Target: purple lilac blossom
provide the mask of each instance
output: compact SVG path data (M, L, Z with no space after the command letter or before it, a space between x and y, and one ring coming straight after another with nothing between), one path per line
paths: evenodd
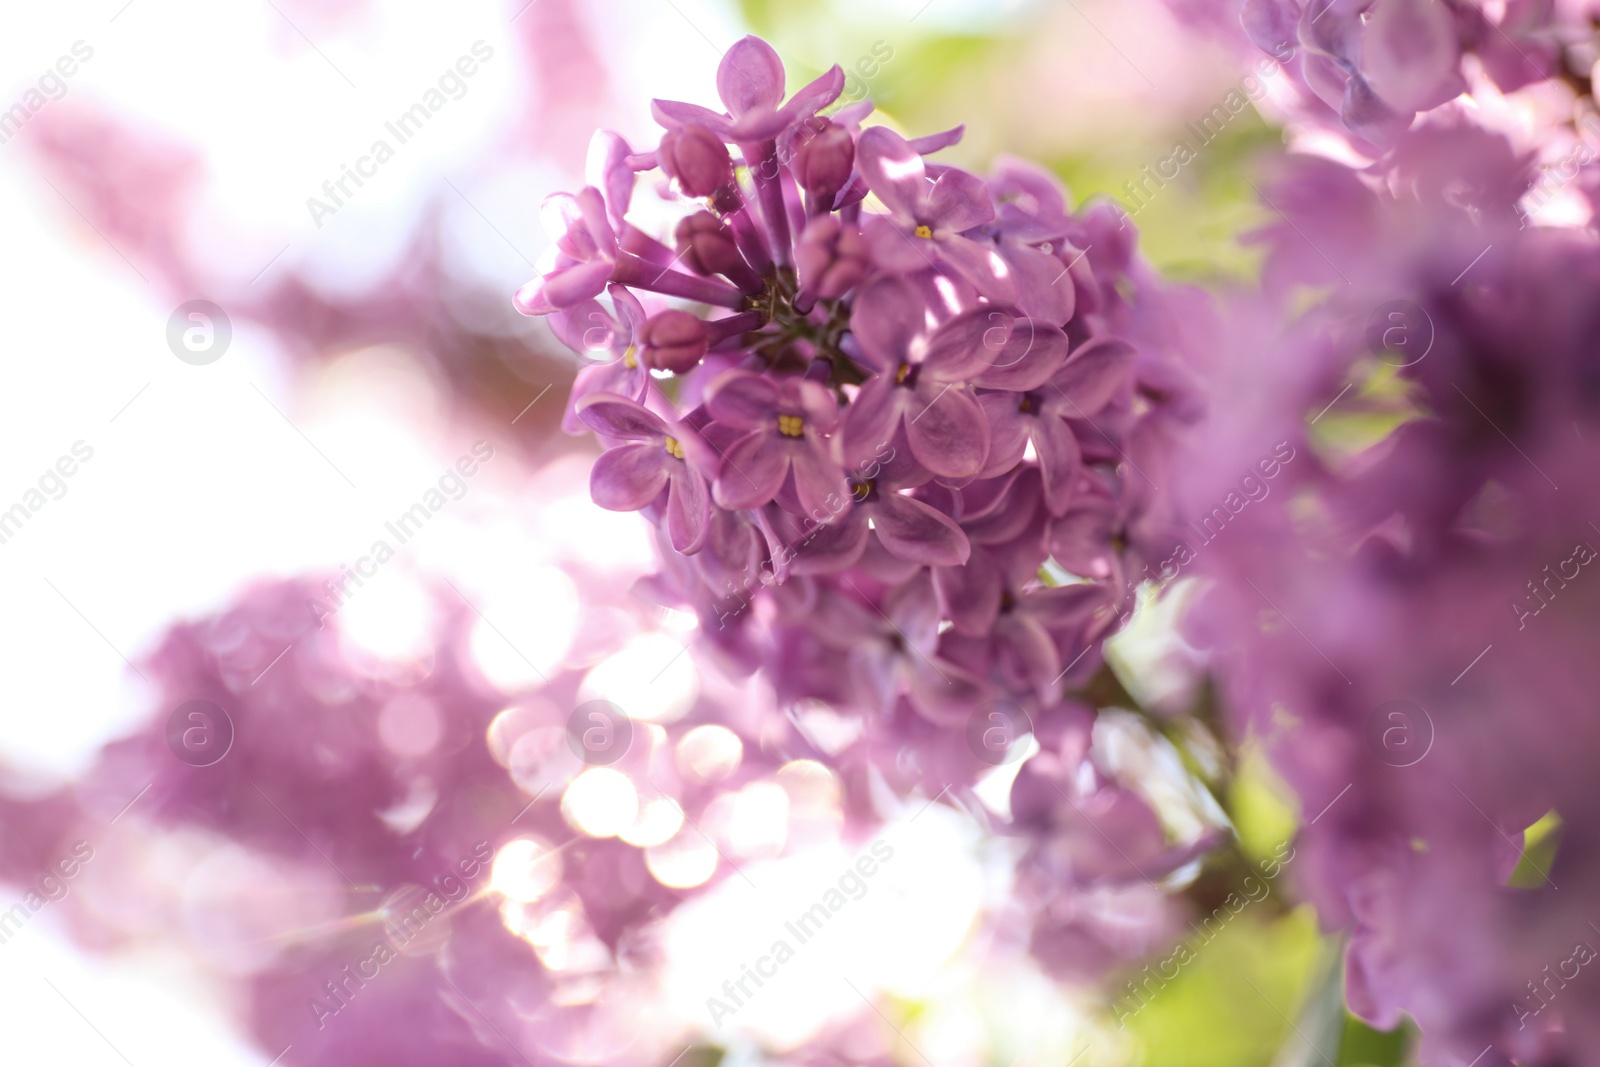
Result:
M1219 402L1197 433L1176 485L1189 514L1212 516L1186 533L1206 593L1188 628L1212 652L1235 733L1260 738L1304 808L1293 880L1328 929L1348 935L1343 980L1350 1009L1379 1029L1410 1019L1421 1033L1420 1063L1596 1063L1600 999L1578 973L1593 954L1597 794L1592 763L1600 739L1591 710L1597 660L1589 653L1600 590L1590 571L1600 542L1592 450L1600 430L1594 301L1600 262L1593 240L1570 230L1520 226L1514 209L1533 172L1504 136L1445 113L1428 116L1394 142L1388 175L1306 156L1289 158L1263 188L1282 213L1259 235L1269 261L1266 292L1234 300L1205 371ZM1524 856L1527 831L1539 822L1559 824L1553 851ZM1308 286L1327 295L1294 307Z
M726 112L663 100L654 108L666 132L654 156L674 182L656 186L681 215L672 232L683 256L664 273L728 278L739 297L619 271L611 237L628 217L603 217L599 192L551 198L562 209L556 259L516 299L524 314L551 314L570 288L642 287L703 318L714 339L703 359L652 364L641 396L638 375L611 371L615 400L587 381L571 405L608 446L595 467L595 501L608 508L643 511L657 526L663 573L640 588L665 606L694 613L702 641L734 675L758 675L791 714L821 705L854 724L853 740L815 754L854 782L859 768L930 797L971 787L986 768L965 737L970 720L995 700L1030 709L1030 720L1084 741L1094 712L1073 694L1103 667L1100 644L1119 628L1142 562L1105 563L1169 550L1161 491L1149 479L1168 425L1193 420L1197 398L1174 341L1180 291L1164 285L1137 256L1125 221L1102 205L1073 213L1061 184L1037 167L1006 160L991 181L926 157L959 141L961 130L909 141L883 126L863 126L870 103L819 115L841 92L837 67L784 101L785 71L768 44L748 37L727 52L716 81ZM1145 859L1207 845L1170 841L1158 822L1117 818ZM1111 898L1150 890L1130 868L1078 879ZM1039 919L1038 950L1074 942L1049 915L1066 915L1066 901ZM1055 864L1086 871L1101 859L1057 848ZM1096 973L1127 957L1105 949L1072 973ZM1087 806L1122 813L1113 780ZM1160 940L1153 926L1119 942L1134 953ZM1163 930L1172 912L1158 900L1137 907ZM1043 819L1016 831L1051 839L1058 824ZM1065 749L1090 773L1087 743ZM1071 559L1051 558L1055 543L1070 546ZM1074 506L1103 518L1075 522Z

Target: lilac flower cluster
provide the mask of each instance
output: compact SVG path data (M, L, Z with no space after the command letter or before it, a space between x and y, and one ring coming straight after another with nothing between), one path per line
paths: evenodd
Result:
M556 242L542 275L516 294L519 310L549 317L559 337L592 359L573 387L567 429L593 431L607 447L593 469L593 499L606 509L643 511L660 527L667 570L657 594L694 608L705 634L741 673L763 669L785 706L818 699L863 721L871 743L917 721L961 743L961 726L985 699L1018 701L1035 720L1056 712L1067 686L1091 676L1145 557L1162 558L1164 503L1141 469L1158 461L1163 426L1181 410L1184 391L1162 356L1134 343L1157 293L1110 209L1069 212L1063 188L1037 168L1008 160L987 180L929 157L959 142L961 128L909 141L886 126L863 127L870 102L823 112L840 95L844 74L836 67L784 100L784 68L771 47L752 36L730 48L716 79L726 112L665 100L653 107L666 132L656 149L636 152L612 132L596 136L586 189L546 201ZM659 169L659 191L680 211L670 245L629 220L636 174ZM971 755L938 773L969 781L985 764ZM936 744L910 753L924 775Z
M1467 93L1483 99L1567 78L1576 86L1586 81L1594 57L1589 42L1596 12L1591 0L1513 0L1495 5L1455 0L1167 0L1180 17L1201 23L1241 46L1253 45L1277 58L1296 57L1288 67L1298 90L1298 101L1287 118L1295 123L1347 131L1358 150L1374 155L1387 151L1420 113L1428 113ZM1529 117L1547 111L1534 120L1571 124L1570 102L1543 93L1527 101L1514 125L1525 128Z
M1226 415L1201 425L1178 485L1200 505L1281 434L1306 457L1283 471L1289 484L1233 523L1195 562L1209 589L1190 631L1217 653L1217 674L1239 736L1261 736L1304 807L1294 880L1328 929L1348 934L1344 984L1351 1009L1381 1029L1412 1019L1422 1034L1421 1064L1593 1064L1600 1041L1600 998L1569 962L1593 950L1597 823L1594 622L1600 586L1587 568L1600 516L1592 450L1600 436L1600 368L1595 341L1600 259L1591 233L1518 226L1511 207L1534 179L1529 161L1501 136L1447 113L1426 117L1394 143L1386 174L1366 173L1326 159L1291 157L1263 189L1283 214L1258 236L1268 250L1268 293L1238 306L1209 369L1213 389L1230 399Z
M1464 58L1471 55L1500 89L1508 92L1552 75L1560 56L1554 4L1512 0L1494 20L1477 4L1451 0L1246 0L1242 13L1243 26L1255 44L1276 55L1302 44L1307 51L1299 70L1309 91L1339 115L1351 130L1376 145L1387 147L1411 122L1416 113L1434 108L1469 90L1462 72Z

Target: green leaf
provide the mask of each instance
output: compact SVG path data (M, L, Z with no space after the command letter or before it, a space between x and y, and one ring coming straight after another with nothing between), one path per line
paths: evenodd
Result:
M1227 805L1244 853L1252 859L1260 860L1275 855L1279 846L1292 839L1296 828L1296 804L1291 791L1271 767L1263 753L1259 741L1246 742L1239 760L1237 773L1231 784Z
M1412 1030L1408 1024L1403 1023L1395 1029L1387 1032L1375 1030L1353 1015L1346 1013L1346 1018L1339 1067L1400 1067L1406 1062L1411 1043Z
M1145 1049L1144 1067L1271 1067L1276 1053L1294 1033L1286 1019L1294 1018L1323 948L1311 909L1301 908L1273 921L1252 911L1259 905L1248 905L1210 936L1195 931L1183 947L1190 953L1187 963L1176 964L1171 952L1129 977L1135 984L1112 991L1120 995L1114 1009ZM1164 981L1160 975L1177 971L1174 978Z
M1562 821L1558 813L1552 810L1542 817L1524 832L1524 849L1518 864L1508 881L1508 885L1521 888L1537 888L1547 884L1547 875L1552 869L1561 838Z

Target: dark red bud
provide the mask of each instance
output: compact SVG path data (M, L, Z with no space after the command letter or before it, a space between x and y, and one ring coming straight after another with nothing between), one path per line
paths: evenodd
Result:
M835 196L850 181L855 158L854 142L847 128L817 116L808 120L796 136L793 170L798 182L809 195L830 207Z
M862 281L871 269L870 253L863 237L858 229L841 221L837 215L820 215L810 220L797 245L795 254L797 271L804 290L814 298L833 299L843 295Z
M661 142L658 158L662 169L675 180L686 195L697 198L707 197L732 184L732 160L726 145L710 130L704 126L692 124L666 132Z
M728 273L737 270L743 261L730 227L711 213L702 211L686 217L679 222L675 231L676 242L682 261L698 274L709 275Z
M710 345L705 323L695 315L679 310L669 310L650 317L641 328L639 338L642 345L640 360L647 367L682 375L700 363Z

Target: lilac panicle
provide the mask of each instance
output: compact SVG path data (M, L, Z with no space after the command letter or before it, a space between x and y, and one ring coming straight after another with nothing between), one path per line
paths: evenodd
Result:
M992 181L924 158L959 141L962 128L910 141L881 126L861 127L870 104L823 113L843 87L836 67L785 101L785 70L768 44L748 37L727 52L716 79L724 111L658 99L654 114L667 131L654 158L673 181L656 185L676 208L677 260L659 264L621 248L611 235L633 223L607 216L594 189L559 200L557 258L517 299L525 314L558 313L558 334L572 344L581 317L612 325L602 350L621 351L623 368L587 374L571 410L605 445L592 476L593 499L607 509L641 511L657 525L664 573L649 585L653 596L698 618L701 640L737 672L759 674L785 708L824 704L856 724L856 738L830 762L892 764L894 787L936 794L956 780L966 790L989 763L966 734L969 722L995 701L1020 707L1080 738L1086 711L1072 694L1101 668L1100 643L1115 630L1138 573L1135 556L1165 547L1159 514L1131 464L1156 465L1135 441L1164 439L1152 427L1189 416L1168 333L1150 324L1181 317L1134 253L1123 221L1094 206L1077 214L1049 174L1011 160ZM1105 857L1084 852L1073 868L1098 893L1140 892L1125 869L1090 873ZM1126 822L1153 867L1169 842L1132 816ZM616 315L595 310L593 295L609 283ZM631 240L642 249L662 236L644 231ZM1051 559L1056 542L1071 547L1070 557Z

